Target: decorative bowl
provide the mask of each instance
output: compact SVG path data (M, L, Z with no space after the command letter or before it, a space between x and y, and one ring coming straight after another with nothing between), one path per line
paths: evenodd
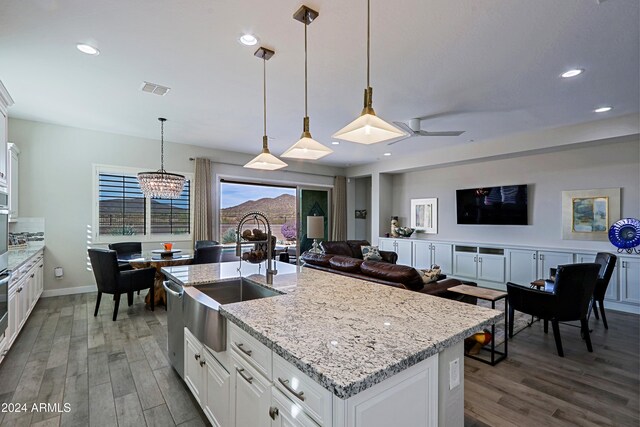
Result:
M410 237L413 233L415 230L409 227L398 227L394 229L398 235L402 237Z

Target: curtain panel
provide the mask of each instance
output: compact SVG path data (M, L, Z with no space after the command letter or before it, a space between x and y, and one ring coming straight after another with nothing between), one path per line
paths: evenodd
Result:
M210 159L200 158L195 158L195 180L193 188L194 194L194 225L193 236L194 242L200 240L212 240L212 168Z
M346 182L346 177L342 176L337 176L334 178L333 199L333 213L332 211L333 224L331 236L331 240L336 241L347 240L347 205Z

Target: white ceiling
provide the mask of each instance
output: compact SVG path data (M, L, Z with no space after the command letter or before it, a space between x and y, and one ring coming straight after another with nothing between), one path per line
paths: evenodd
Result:
M262 63L252 55L256 47L245 47L236 40L246 31L258 35L261 44L277 52L267 64L268 94L268 131L272 153L279 155L301 135L303 111L303 25L291 18L302 1L172 0L1 0L0 5L0 77L16 102L9 116L148 138L159 139L158 116L168 117L164 135L170 141L256 154L262 145ZM639 0L541 0L372 0L372 70L373 104L378 115L392 122L430 115L421 125L424 130L467 130L460 138L414 137L389 147L385 143L372 146L343 143L321 163L340 166L373 162L389 150L395 155L428 155L429 149L490 139L512 134L640 112ZM312 0L305 3L321 14L309 28L309 104L312 133L317 140L329 145L333 133L360 114L365 83L366 1ZM165 97L143 93L139 89L144 80L172 87ZM92 42L102 51L96 58L82 54L74 48L77 42ZM587 71L573 80L560 79L558 74L576 66ZM614 105L614 111L599 116L591 111L601 105Z

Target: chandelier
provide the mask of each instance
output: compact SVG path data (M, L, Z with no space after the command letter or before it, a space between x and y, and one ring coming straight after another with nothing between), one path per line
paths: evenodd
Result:
M183 190L185 179L183 175L166 172L164 168L164 123L167 118L158 118L161 124L161 166L160 170L153 172L140 172L137 176L140 187L145 197L156 198L174 199L179 198Z

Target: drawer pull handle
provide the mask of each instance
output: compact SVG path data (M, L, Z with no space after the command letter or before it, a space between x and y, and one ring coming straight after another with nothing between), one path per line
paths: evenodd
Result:
M199 354L195 354L194 356L195 360L197 360L202 356Z
M243 348L243 343L235 343L236 347L240 350L245 354L249 356L253 355L252 354L252 350L247 350Z
M253 380L253 377L249 376L250 377L245 376L243 373L245 369L243 368L236 368L236 370L241 377L251 384Z
M199 363L201 367L205 365L207 363L203 360L202 359Z
M274 421L279 414L279 412L278 408L274 407L270 407L269 412L269 414L273 421Z
M278 381L291 393L300 400L303 401L305 400L304 393L303 391L296 392L290 385L289 387L289 380L283 380L282 378L278 377Z

